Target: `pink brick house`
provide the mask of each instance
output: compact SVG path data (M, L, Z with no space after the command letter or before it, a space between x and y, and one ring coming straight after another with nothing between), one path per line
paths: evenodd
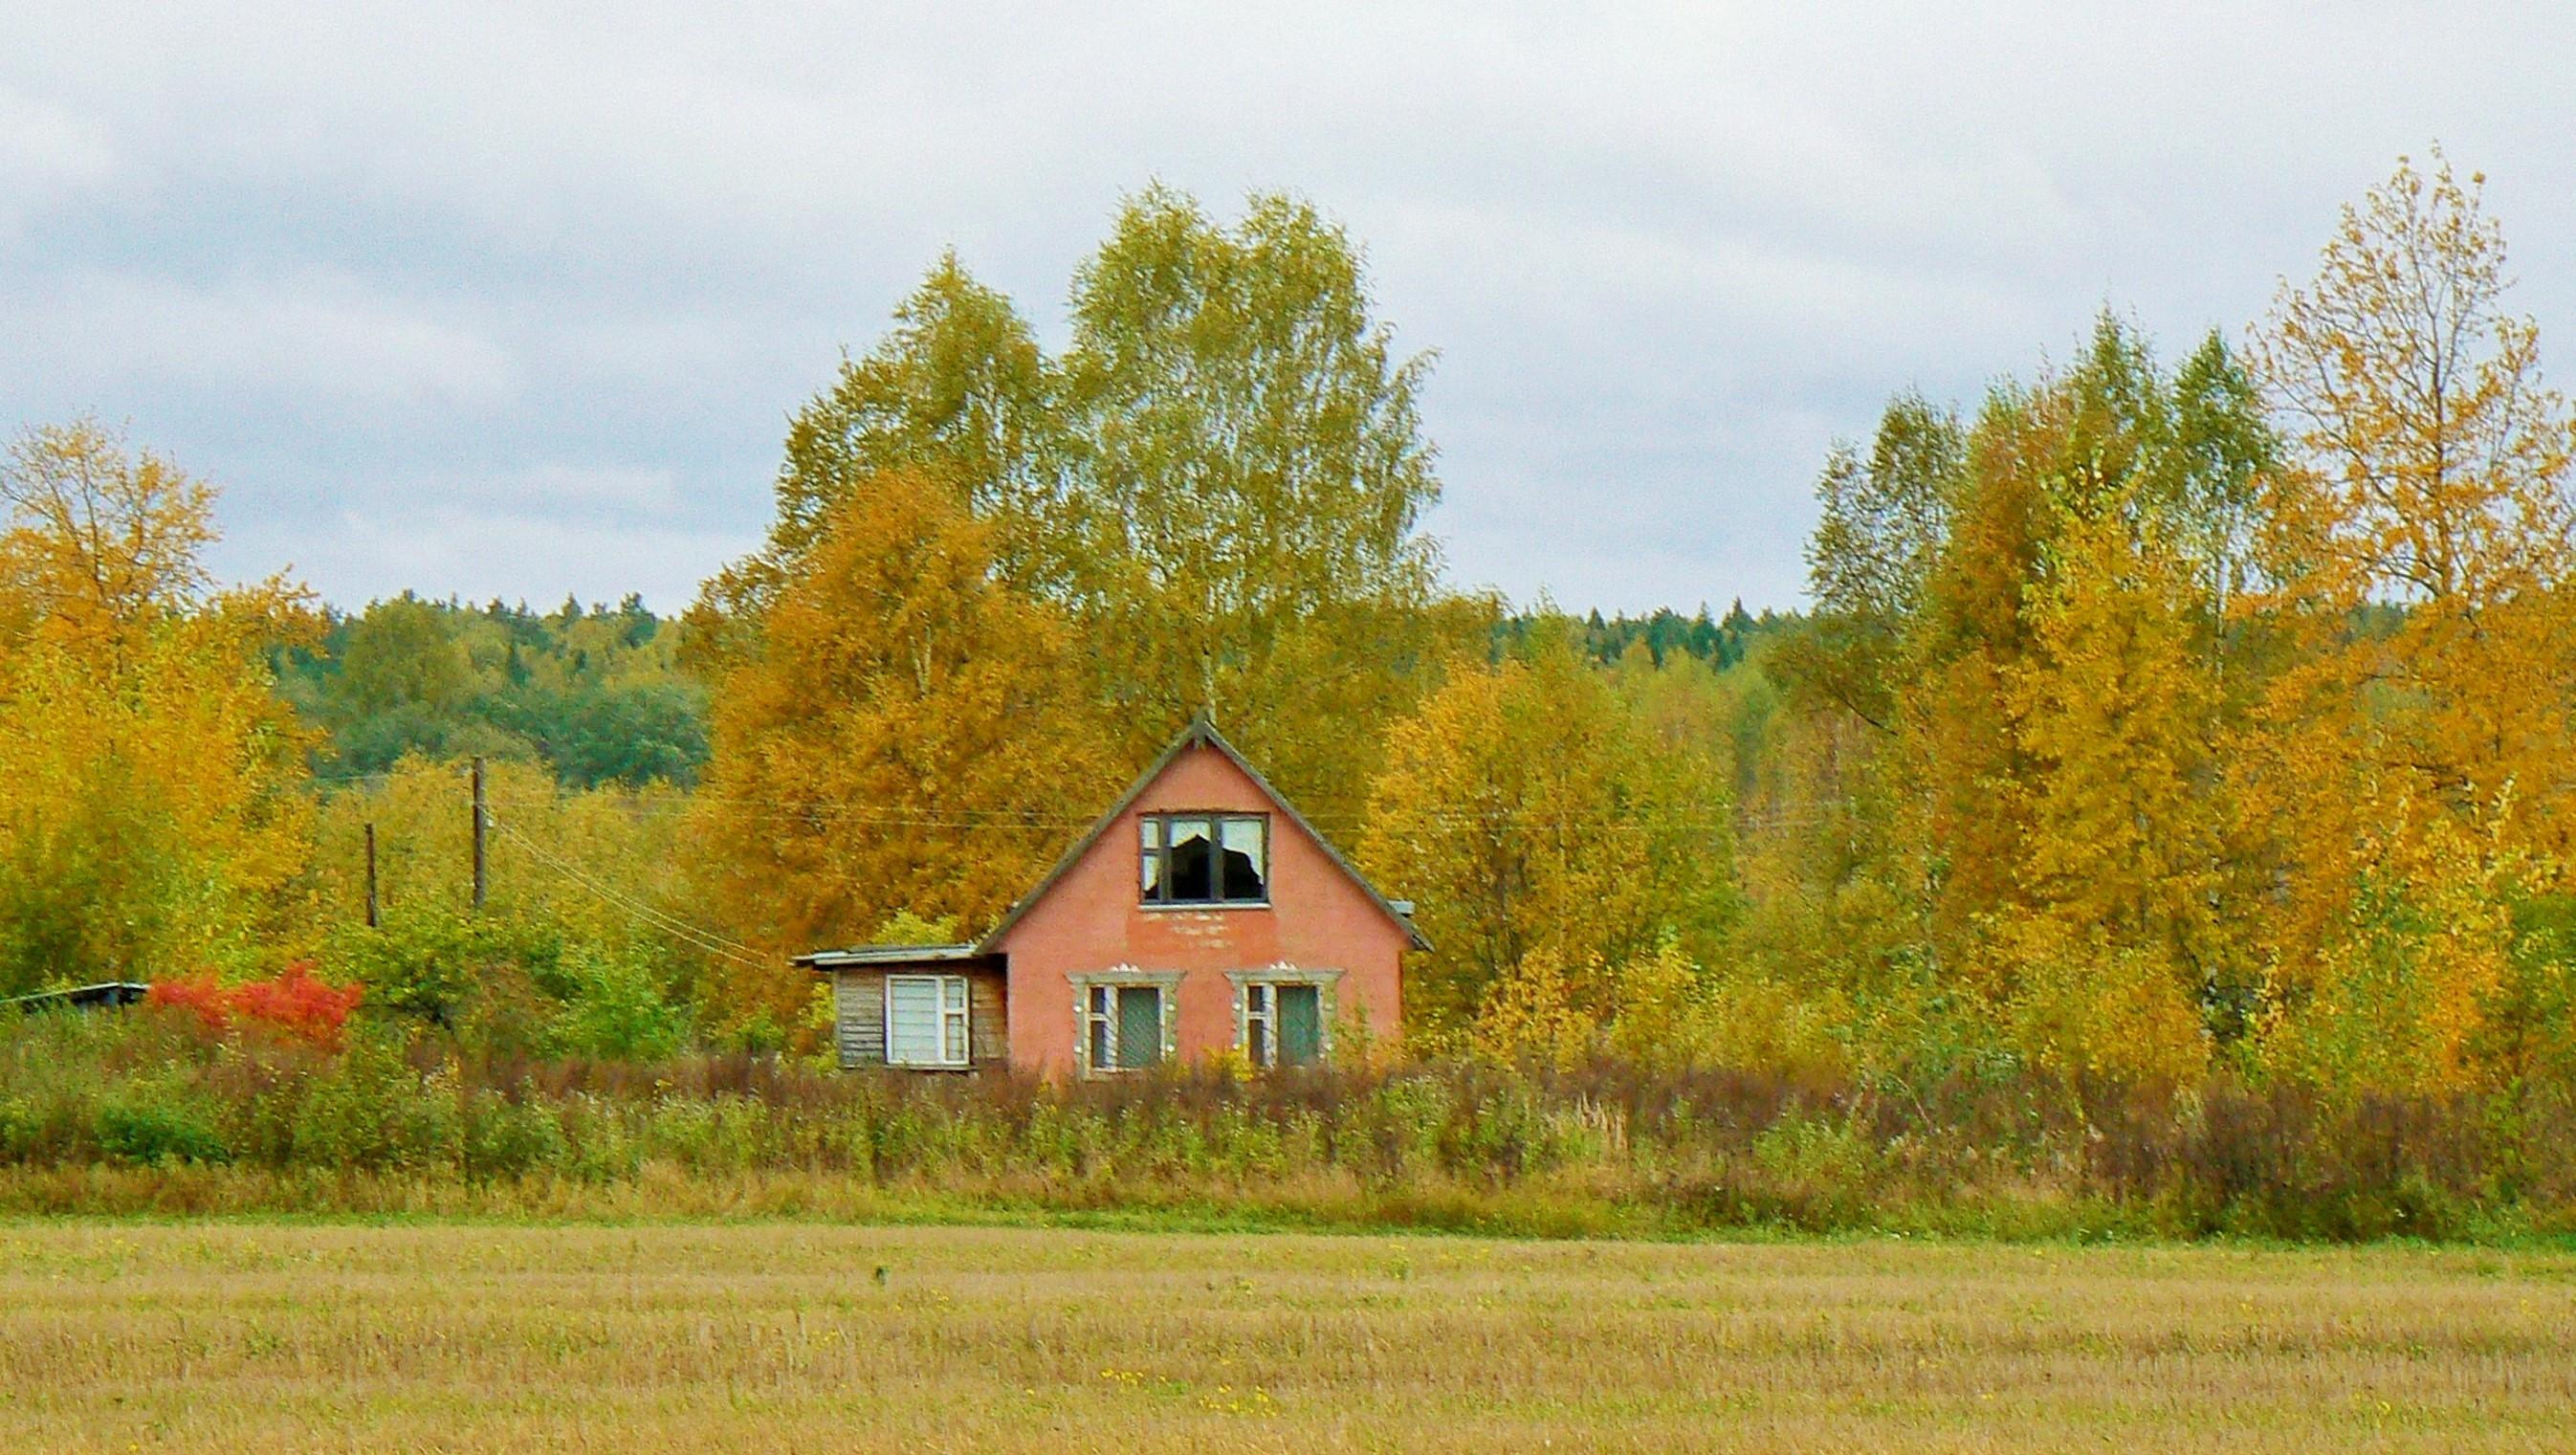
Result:
M1109 1075L1234 1051L1258 1068L1298 1064L1328 1055L1336 1030L1358 1025L1386 1037L1400 1028L1403 953L1425 946L1405 904L1385 899L1204 718L1194 722L982 940L952 945L863 947L812 952L795 961L832 979L839 1064L961 1071L1003 1064L1044 1075Z

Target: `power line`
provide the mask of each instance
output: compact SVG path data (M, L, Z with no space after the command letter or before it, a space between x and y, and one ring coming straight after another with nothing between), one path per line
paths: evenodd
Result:
M911 826L1037 830L1084 827L1094 820L1086 817L1034 816L1006 810L949 810L942 812L848 808L802 804L792 800L774 800L692 794L649 802L635 801L618 805L625 812L668 814L681 813L705 803L776 810L756 817L783 822L853 822ZM544 806L537 801L517 801L516 807Z
M604 884L540 848L530 838L496 823L492 827L512 838L540 860L604 901L624 909L647 925L697 949L757 968L766 968L771 964L748 946L740 945L628 896Z
M728 939L630 897L602 883L571 864L545 851L535 840L496 819L488 819L489 828L516 841L532 855L598 897L624 909L650 925L701 950L756 968L767 969L772 963L753 948Z
M773 812L751 815L769 822L854 823L886 826L1019 831L1082 829L1096 822L1096 816L1036 818L998 813L988 818L878 810L780 807ZM1582 828L1642 831L1647 827L1628 814L1528 819L1509 813L1488 814L1452 812L1407 815L1441 825L1486 825L1529 831ZM1733 825L1733 819L1702 816L1659 820L1665 826L1710 829ZM1365 830L1375 821L1359 819L1308 818L1309 823L1338 830ZM693 805L684 802L650 805L651 811L680 812ZM757 807L768 806L756 800L706 799L697 801Z
M774 810L749 816L772 822L807 823L854 823L886 826L1025 831L1088 828L1097 816L1035 816L1008 810L949 810L936 812L809 805L790 800L695 794L649 803L627 803L620 807L632 812L681 813L703 803ZM1513 810L1451 809L1410 813L1405 818L1438 826L1502 827L1522 831L1601 829L1644 832L1649 827L1635 814L1605 814L1526 817ZM1656 826L1703 829L1778 826L1787 820L1775 810L1746 816L1702 815L1657 818ZM1382 820L1310 816L1308 822L1340 832L1387 831ZM1831 812L1831 805L1796 811L1799 819Z

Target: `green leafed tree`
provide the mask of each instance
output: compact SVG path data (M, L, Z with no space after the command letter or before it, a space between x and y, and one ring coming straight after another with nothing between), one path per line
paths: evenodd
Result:
M1103 670L1102 688L1141 750L1206 707L1291 790L1335 813L1354 809L1381 728L1419 693L1423 673L1478 615L1436 610L1437 549L1419 526L1440 492L1417 407L1430 359L1400 354L1370 299L1360 250L1310 206L1280 195L1256 197L1239 223L1223 227L1185 195L1156 186L1128 200L1103 247L1074 280L1074 344L1063 362L1066 454L1083 503L1075 589Z
M819 523L851 498L892 479L936 484L986 528L995 582L1064 613L1120 756L1139 763L1195 712L1209 709L1312 812L1347 819L1363 800L1386 724L1415 703L1448 652L1481 639L1491 606L1441 597L1435 545L1420 526L1439 489L1416 403L1429 359L1400 355L1369 294L1360 250L1312 207L1281 196L1254 197L1241 220L1223 225L1183 194L1156 186L1128 199L1104 244L1073 280L1069 348L1050 360L1012 305L945 256L897 313L893 330L795 418L778 482L779 513L768 543L709 585L691 622L701 659L722 668L754 651L768 612L809 571Z
M1888 405L1866 459L1846 444L1833 448L1817 488L1821 516L1807 548L1816 626L1791 669L1832 703L1883 729L1893 725L1901 653L1946 539L1951 502L1965 459L1965 437L1956 416L1913 394Z
M837 505L873 481L890 478L937 483L994 527L995 570L1016 584L1061 586L1074 502L1063 499L1052 437L1057 427L1052 370L1029 326L1008 298L973 279L952 251L941 258L894 314L894 326L873 350L842 362L837 379L793 417L774 491L778 510L763 548L728 567L706 586L692 623L699 628L692 654L703 664L718 663L758 629L762 614L800 571Z

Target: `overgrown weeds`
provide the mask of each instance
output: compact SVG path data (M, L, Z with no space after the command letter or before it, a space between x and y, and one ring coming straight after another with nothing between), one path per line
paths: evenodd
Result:
M1206 1071L1094 1083L842 1073L782 1058L735 1054L645 1063L470 1054L440 1039L368 1025L337 1047L250 1024L218 1030L182 1010L149 1008L119 1017L39 1016L0 1026L0 1206L25 1211L455 1211L942 1216L1036 1212L1561 1234L1683 1235L1716 1229L1923 1230L1967 1234L2481 1239L2576 1230L2576 1096L2553 1086L2436 1100L2365 1097L2341 1104L2297 1089L2216 1082L2184 1090L1965 1078L1898 1088L1720 1070L1656 1070L1605 1062L1564 1070L1460 1062L1331 1069L1249 1079Z

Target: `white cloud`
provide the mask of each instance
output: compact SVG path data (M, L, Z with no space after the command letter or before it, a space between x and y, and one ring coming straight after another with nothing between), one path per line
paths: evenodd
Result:
M103 130L88 119L0 84L0 244L5 244L47 208L104 187L116 177L116 152Z
M1442 447L1457 576L1583 604L1795 599L1809 482L1828 438L1867 431L1879 400L1909 385L1958 399L2071 344L2102 305L2133 312L2175 352L2212 324L2237 328L2314 255L2341 202L2434 137L2487 172L2548 348L2576 324L2576 153L2567 148L2565 57L2576 49L2576 8L2555 4L2191 0L2127 9L2012 3L1471 4L1400 0L1241 8L1124 0L1075 7L927 0L869 6L635 0L612 10L461 0L453 4L20 0L0 11L0 398L44 415L95 407L233 487L235 542L331 565L325 588L358 596L527 570L533 598L565 561L470 532L475 511L511 518L606 577L705 574L760 529L783 421L950 241L1059 338L1064 285L1124 189L1161 176L1222 208L1253 186L1307 191L1372 247L1379 301L1406 345L1443 353L1425 410ZM416 527L423 551L352 547L340 508L399 543Z
M573 463L550 461L523 467L516 466L481 472L434 472L406 476L390 489L372 493L433 508L452 522L464 520L475 510L521 518L583 517L616 519L634 525L673 515L682 503L677 473L672 467Z
M386 296L350 278L322 274L201 286L163 276L80 271L44 281L34 297L1 298L24 367L69 372L113 389L129 381L266 401L305 414L315 410L449 410L505 403L519 387L519 369L506 349L459 310Z
M295 576L333 602L354 607L408 588L435 599L526 601L548 607L570 593L585 602L613 602L636 591L657 611L676 612L689 605L710 565L743 555L757 545L757 533L700 531L663 524L568 520L543 512L539 501L514 511L442 500L418 502L400 511L378 504L342 513L326 528L276 529L265 521L235 532L219 548L219 564L233 577L248 579L291 557Z

